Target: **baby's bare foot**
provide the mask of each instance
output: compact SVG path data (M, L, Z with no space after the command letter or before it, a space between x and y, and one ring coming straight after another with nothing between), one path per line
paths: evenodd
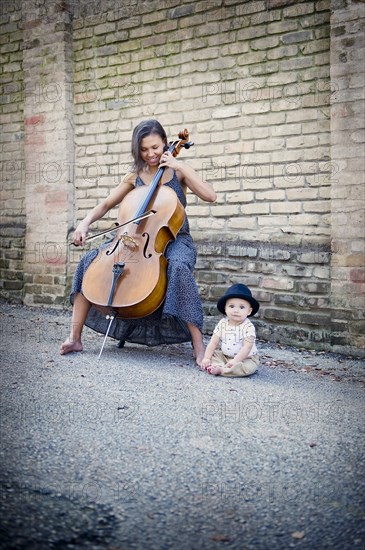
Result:
M207 368L207 372L210 374L217 375L217 376L222 375L222 368L218 366L211 366Z
M81 342L82 341L71 341L68 337L65 342L60 346L60 354L62 355L67 354L71 352L79 352L83 351L83 346Z

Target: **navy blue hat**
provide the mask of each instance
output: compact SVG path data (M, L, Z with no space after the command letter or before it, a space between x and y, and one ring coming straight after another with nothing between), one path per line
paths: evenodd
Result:
M252 308L252 313L248 316L250 317L254 315L258 312L260 305L252 295L251 291L246 285L242 284L235 284L228 288L223 296L218 300L217 305L218 310L225 315L225 309L226 301L231 298L238 298L243 299L249 302Z

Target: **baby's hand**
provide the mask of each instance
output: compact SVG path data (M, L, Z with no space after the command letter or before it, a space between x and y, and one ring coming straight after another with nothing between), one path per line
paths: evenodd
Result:
M211 366L211 360L207 358L204 357L201 363L201 369L203 370L207 370L208 367Z

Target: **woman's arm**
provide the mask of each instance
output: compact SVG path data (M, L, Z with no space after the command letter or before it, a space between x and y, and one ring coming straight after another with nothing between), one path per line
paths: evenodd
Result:
M202 180L196 171L190 166L184 162L180 161L177 161L179 164L177 171L180 176L182 180L191 191L196 195L203 200L207 202L216 202L216 194L214 190L211 185L207 182Z
M167 166L175 170L178 176L179 180L201 199L208 202L215 202L216 198L216 193L210 184L202 180L196 171L190 166L184 162L178 160L168 151L167 151L161 155L160 166Z
M90 225L101 218L114 207L121 202L126 195L134 188L135 175L129 174L124 177L122 181L115 190L110 193L104 200L95 207L92 210L78 225L74 233L73 241L75 245L83 245L87 236Z

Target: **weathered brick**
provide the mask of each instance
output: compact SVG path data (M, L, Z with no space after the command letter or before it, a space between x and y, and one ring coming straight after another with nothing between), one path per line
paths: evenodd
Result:
M22 281L9 280L5 280L3 284L3 287L5 291L19 291L23 290L23 286L24 286Z
M267 52L267 59L270 60L274 60L283 58L292 57L296 56L298 52L298 46L294 45L289 45L291 46L283 46L277 47Z
M259 252L260 259L261 258L267 260L273 261L274 260L278 260L282 261L284 260L288 260L292 257L291 256L290 250L287 250L283 249L279 246L276 247L272 246L263 246L265 247L260 247Z
M300 322L306 325L315 325L329 327L331 323L331 319L330 315L321 315L317 313L315 314L309 312L307 313L299 313L298 318L299 322Z
M281 37L281 41L285 44L291 44L301 42L307 42L311 40L312 38L312 32L310 31L299 31L297 32L289 33L285 34Z
M296 314L295 312L283 309L269 308L265 308L264 314L264 318L269 320L276 321L282 321L286 322L293 323L296 321Z
M298 26L298 21L288 20L281 20L277 22L273 22L267 25L267 32L270 34L282 34L287 31L292 31L297 30Z
M300 3L296 2L292 2L294 5L286 7L287 2L282 2L282 5L285 6L283 12L284 17L287 18L293 17L297 18L301 16L313 13L315 2L302 2Z
M142 20L140 16L135 16L133 17L123 18L117 21L117 30L131 29L135 27L141 27ZM150 25L149 28L151 28Z
M180 6L172 9L169 13L169 18L173 19L176 18L183 17L194 14L194 10L193 5L187 5L185 6Z

